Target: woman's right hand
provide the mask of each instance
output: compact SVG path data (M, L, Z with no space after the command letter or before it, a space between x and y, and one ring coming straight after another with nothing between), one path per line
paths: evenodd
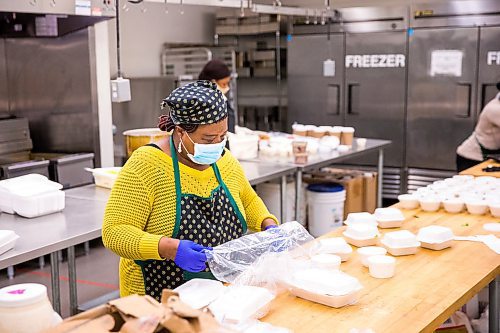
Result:
M186 240L179 240L177 239L164 237L160 240L159 251L160 249L160 254L163 258L173 260L181 269L191 272L198 272L202 271L206 268L205 264L207 260L206 254L203 252L211 250L213 248L202 246L192 241Z
M203 271L206 267L207 256L204 251L211 250L211 248L205 247L191 241L187 240L180 240L180 241L174 261L178 266L184 270L191 272L198 272Z

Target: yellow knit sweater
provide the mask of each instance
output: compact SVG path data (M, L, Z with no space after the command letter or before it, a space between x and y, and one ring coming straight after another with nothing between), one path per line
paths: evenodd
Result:
M135 151L122 169L112 190L105 212L102 233L104 245L120 256L120 296L135 294L144 295L144 286L141 269L133 260L161 259L158 250L159 239L164 236L171 237L174 229L176 213L176 196L173 166L171 157L154 147L144 146ZM268 218L277 219L269 211L250 185L239 162L227 150L217 163L222 177L247 223L248 228L255 231L260 231L262 221ZM207 197L219 185L212 168L200 171L179 163L182 192Z

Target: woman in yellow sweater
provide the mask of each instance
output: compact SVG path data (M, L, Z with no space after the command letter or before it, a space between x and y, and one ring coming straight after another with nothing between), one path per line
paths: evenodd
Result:
M102 234L104 245L120 256L120 295L125 296L131 294L147 294L159 299L163 288L174 288L194 277L211 277L206 261L206 252L212 247L242 236L248 228L257 231L276 227L278 223L252 188L245 176L241 166L228 150L224 150L227 130L227 112L225 98L213 82L199 81L174 90L161 104L170 108L169 114L161 117L159 126L162 130L173 131L169 139L142 147L135 151L122 169L112 190L105 212Z

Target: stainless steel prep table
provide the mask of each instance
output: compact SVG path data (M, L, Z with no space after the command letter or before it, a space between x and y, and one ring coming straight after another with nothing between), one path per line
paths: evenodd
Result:
M76 274L74 262L74 246L97 238L101 237L102 218L105 207L105 202L96 200L88 200L78 199L66 196L66 206L63 212L48 215L31 219L27 219L19 216L2 213L0 217L0 228L13 230L20 236L14 248L0 256L0 270L12 266L50 254L51 270L52 297L54 309L60 313L60 296L58 251L68 248L68 260L70 287L70 298L76 297Z
M378 177L377 206L381 208L382 204L383 172L384 156L383 150L391 144L390 140L371 139L366 139L366 145L363 147L358 147L355 137L352 148L345 152L332 151L331 153L325 154L316 154L308 156L308 163L299 165L293 162L293 157L287 158L268 157L259 155L259 158L248 160L250 161L264 163L271 163L281 165L292 165L297 167L296 178L296 197L295 216L299 216L301 192L302 190L302 173L327 166L355 157L378 150L378 163L377 167Z
M32 219L27 219L16 215L0 214L0 228L15 231L20 237L16 244L15 248L0 256L0 269L19 264L50 253L51 269L52 298L54 309L60 314L60 293L58 252L64 249L68 248L68 262L70 297L70 313L75 315L78 305L76 279L75 251L74 246L100 237L105 206L109 196L110 190L90 185L66 190L66 206L63 212L48 215ZM283 208L286 188L286 176L296 172L296 167L288 165L275 165L253 162L241 162L250 184L255 185L276 178L282 178L282 206Z

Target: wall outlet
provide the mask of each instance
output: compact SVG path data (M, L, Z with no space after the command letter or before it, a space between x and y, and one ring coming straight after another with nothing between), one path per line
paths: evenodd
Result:
M118 79L112 80L111 81L111 90L112 102L126 102L131 100L131 96L130 83L129 79L125 79L121 77L116 78Z

